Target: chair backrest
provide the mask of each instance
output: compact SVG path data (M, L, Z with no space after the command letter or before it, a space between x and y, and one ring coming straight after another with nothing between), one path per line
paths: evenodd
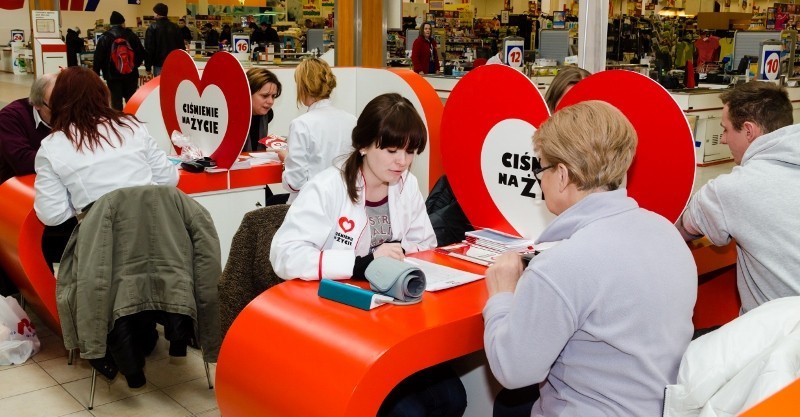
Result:
M272 238L282 224L289 206L284 204L261 208L245 214L241 224L233 238L230 253L219 283L220 315L221 328L223 337L235 319L248 303L266 290L283 281L274 273L269 257Z
M56 285L57 300L65 346L69 349L80 346L82 357L104 356L107 334L115 321L121 317L147 310L157 310L190 316L196 321L197 337L207 361L216 362L220 344L218 297L216 284L221 272L219 240L209 212L193 199L174 187L152 185L125 188L109 192L97 200L76 228L64 252Z

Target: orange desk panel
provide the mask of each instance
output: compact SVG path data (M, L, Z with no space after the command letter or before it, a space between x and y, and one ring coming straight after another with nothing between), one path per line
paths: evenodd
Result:
M488 295L482 280L437 293L425 293L422 303L410 306L383 306L368 312L317 297L318 282L295 280L280 284L261 294L242 311L229 330L223 343L216 372L217 401L222 415L228 417L262 415L277 416L362 416L375 415L383 399L397 383L418 370L482 349L483 321L480 313ZM415 256L482 274L484 267L443 255L427 252Z
M230 171L230 188L233 189L260 186L267 184L281 183L283 167L279 162L269 164L254 166L248 169Z
M421 303L413 306L383 306L368 312L317 297L318 283L294 280L282 283L261 294L242 311L229 330L223 342L216 373L217 400L222 416L233 417L258 415L347 416L374 415L385 397L402 379L424 368L483 349L483 327L482 310L488 295L483 280L439 292L425 294ZM698 243L692 247L701 274L708 274L735 261L735 249L729 246L719 251ZM484 267L430 251L413 256L472 272L483 273Z
M787 417L800 415L800 379L797 380L782 390L771 396L742 414L741 417L778 417L783 416Z
M35 174L10 179L0 185L0 264L28 303L47 326L58 334L62 334L57 311L55 296L55 279L46 262L41 250L41 243L44 226L33 211Z
M55 278L49 269L41 251L41 242L44 226L38 219L33 209L35 174L12 178L0 185L0 265L6 272L36 313L49 328L58 334L62 334L55 298ZM281 181L281 170L279 164L277 167L257 167L252 169L233 171L229 177L234 178L244 177L244 180L229 181L228 172L216 173L189 173L181 170L178 188L188 194L219 191L237 188L228 183L246 184L239 187L264 185Z

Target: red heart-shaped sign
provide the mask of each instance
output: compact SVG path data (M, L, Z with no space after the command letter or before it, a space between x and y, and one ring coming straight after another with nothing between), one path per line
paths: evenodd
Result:
M531 80L518 71L502 65L489 65L472 70L460 80L449 96L444 110L441 127L443 164L453 190L472 224L477 227L488 227L530 238L536 238L553 217L547 210L539 187L531 173L534 155L531 140L536 128L550 116L542 96ZM642 207L660 214L674 222L678 218L690 195L694 177L694 147L691 131L683 113L665 89L647 77L628 71L606 71L591 76L574 86L562 99L560 107L587 100L603 100L619 108L633 124L640 139L634 163L628 174L627 191ZM628 91L637 91L635 96Z
M345 217L340 217L339 221L339 225L343 232L347 233L353 230L354 226L355 226L354 221L351 220Z
M251 98L247 77L239 61L228 52L219 52L213 55L206 64L201 78L193 60L186 51L176 50L169 55L164 63L160 79L160 102L167 133L171 136L173 131L178 131L187 136L205 155L214 159L218 167L229 169L237 159L247 138L251 119Z

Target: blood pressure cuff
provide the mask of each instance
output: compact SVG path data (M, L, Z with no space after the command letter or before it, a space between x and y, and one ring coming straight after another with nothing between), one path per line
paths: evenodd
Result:
M408 263L387 257L380 257L372 261L366 269L365 276L369 282L372 290L392 297L402 302L418 302L421 298L426 286L426 279L424 273L417 267Z

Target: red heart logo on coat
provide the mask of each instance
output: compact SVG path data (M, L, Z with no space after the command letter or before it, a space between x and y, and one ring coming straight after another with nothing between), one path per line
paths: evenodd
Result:
M459 82L449 96L443 113L441 128L443 165L452 188L465 213L475 227L487 227L532 238L537 237L554 216L547 210L540 188L531 172L534 156L531 138L537 127L549 117L549 111L539 91L529 78L518 71L503 65L487 65L470 71ZM587 100L602 100L618 108L631 122L638 135L637 151L627 179L628 195L637 200L640 206L660 214L671 221L676 221L689 199L694 179L695 167L693 137L684 113L665 89L649 78L630 71L604 71L584 79L568 91L559 104L559 108Z
M343 232L347 233L353 230L355 225L354 221L351 220L345 217L340 217L338 223Z
M192 58L186 51L178 50L170 53L164 63L160 79L160 90L159 97L165 125L169 136L176 130L189 137L193 144L201 150L204 156L210 156L220 168L230 168L239 156L248 135L251 118L251 98L247 77L239 61L230 53L220 52L213 55L206 64L201 77Z

